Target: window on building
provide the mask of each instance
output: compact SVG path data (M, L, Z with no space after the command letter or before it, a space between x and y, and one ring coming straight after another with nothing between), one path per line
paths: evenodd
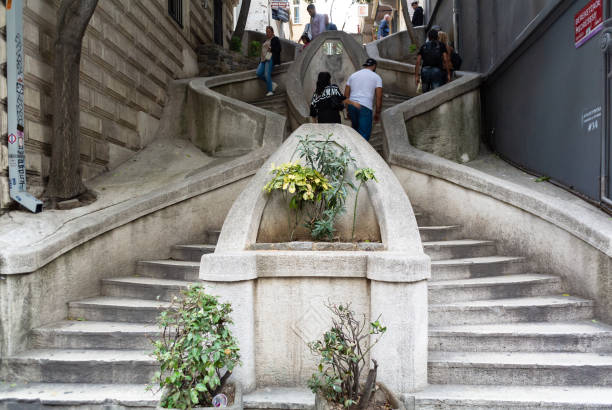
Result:
M183 23L182 10L183 12L182 4L182 0L168 0L168 12L170 17L178 23L180 27L183 27Z
M293 23L296 24L301 24L300 19L300 0L293 0Z

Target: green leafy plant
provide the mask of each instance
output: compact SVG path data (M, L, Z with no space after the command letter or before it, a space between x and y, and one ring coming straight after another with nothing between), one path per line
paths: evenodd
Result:
M409 47L409 52L411 53L415 53L417 50L417 46L414 44L410 44Z
M230 50L238 52L240 52L242 48L242 42L240 38L235 36L233 36L230 41L230 47L229 45Z
M369 180L379 181L376 179L374 170L370 168L361 168L356 171L355 176L358 181L359 181L359 185L356 192L354 204L353 220L351 237L351 241L353 241L355 231L357 210L358 198L361 187Z
M346 146L338 146L332 139L332 133L321 140L314 139L309 136L300 137L296 152L310 167L317 170L328 179L331 188L324 193L323 201L309 210L305 223L314 239L333 239L335 218L346 211L345 203L349 188L355 189L354 185L347 179L347 173L349 166L354 166L355 160Z
M313 374L308 383L309 388L316 394L320 394L329 401L340 404L347 408L359 403L359 408L365 408L375 384L377 367L377 363L373 359L374 367L369 372L365 386L360 391L360 378L367 362L367 355L387 329L380 322L380 316L373 322L368 322L364 314L362 320L358 320L349 303L337 305L329 304L325 305L332 312L332 328L323 334L322 339L309 343L309 348L315 355L320 357L317 372ZM371 339L371 335L380 335L374 342L368 343Z
M261 53L261 48L262 46L260 42L256 41L251 41L249 45L248 54L249 57L260 57Z
M282 192L289 204L289 209L295 212L295 223L289 222L291 241L295 230L299 223L300 215L304 215L303 224L310 232L313 239L318 240L324 239L332 240L335 232L335 219L346 211L346 199L348 195L349 189L356 190L358 194L362 184L374 178L374 171L370 168L358 169L355 175L361 186L357 189L347 176L349 168L355 165L355 160L348 148L337 144L330 135L318 139L310 135L298 136L298 143L294 153L304 162L305 166L300 165L298 161L271 168L271 172L274 176L263 189L268 193L277 190ZM356 220L354 216L353 223L353 239Z
M265 192L270 193L275 190L280 191L289 203L289 208L295 212L295 223L288 222L291 228L290 240L292 240L295 229L298 224L298 217L306 202L321 203L325 194L330 188L327 179L314 169L303 166L297 162L291 162L277 166L272 165L273 178L268 182L264 188Z
M232 309L230 303L220 303L217 298L206 293L202 287L194 285L183 292L183 298L175 298L170 308L162 313L159 318L159 324L162 329L162 335L160 339L153 342L154 350L152 354L160 363L160 369L152 381L165 391L160 404L164 408L190 409L195 405L210 405L213 397L221 391L236 366L240 364L239 348L228 327L232 322L230 315Z

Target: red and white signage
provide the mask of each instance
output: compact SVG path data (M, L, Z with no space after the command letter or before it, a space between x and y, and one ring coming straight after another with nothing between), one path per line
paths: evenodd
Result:
M279 9L280 8L285 9L289 8L289 1L285 0L271 0L270 3L271 8L275 9Z
M366 4L362 4L358 5L358 16L361 17L365 17L369 16L369 6Z
M603 0L591 0L586 6L575 15L575 47L577 48L584 44L598 32L603 28Z

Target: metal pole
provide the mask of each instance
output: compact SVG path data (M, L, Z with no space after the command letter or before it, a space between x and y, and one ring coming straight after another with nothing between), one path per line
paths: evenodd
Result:
M453 0L453 27L454 47L456 52L459 53L461 52L460 41L459 37L460 33L459 26L460 11L460 7L459 0Z
M8 117L8 146L9 168L9 181L10 197L25 208L35 213L42 211L42 202L27 192L25 157L24 93L24 66L23 43L23 0L8 0L6 4L7 34L6 38L7 46L7 81L8 91L7 95L8 101L7 107Z

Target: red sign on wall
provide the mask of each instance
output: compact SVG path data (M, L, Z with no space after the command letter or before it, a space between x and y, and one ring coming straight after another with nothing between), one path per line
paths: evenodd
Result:
M602 4L603 0L591 0L586 6L575 15L575 47L577 48L584 44L598 32L603 28L603 6Z
M284 9L289 8L289 1L287 0L271 0L270 3L271 8L277 8L275 9L282 8Z

